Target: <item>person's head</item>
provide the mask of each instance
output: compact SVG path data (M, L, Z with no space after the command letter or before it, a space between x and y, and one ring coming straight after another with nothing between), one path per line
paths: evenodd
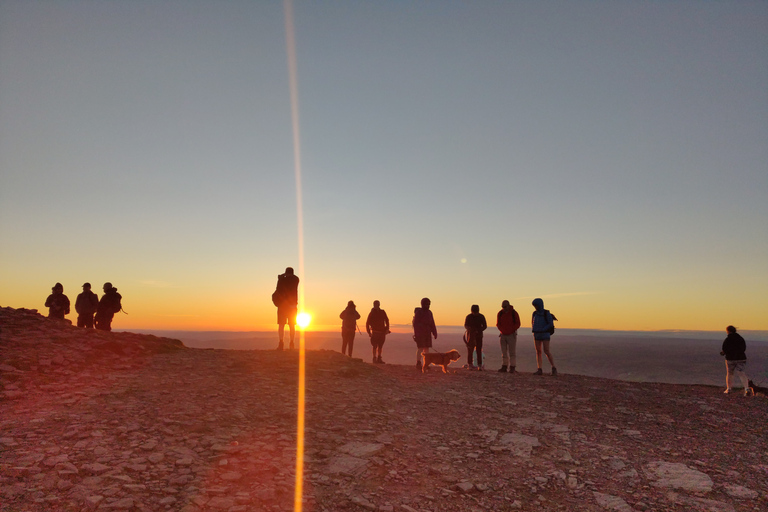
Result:
M57 282L53 287L52 290L55 293L63 293L63 286L62 284Z
M290 276L294 275L294 269L291 267L287 267L285 271L285 275Z
M479 313L480 309L479 310L479 305L472 305L471 308L471 312L475 314Z
M540 298L535 298L532 302L532 304L537 311L543 309L544 305L543 300Z
M379 309L380 307L380 302L379 300L375 300L373 303L374 310L375 309Z
M736 327L730 325L726 327L726 329L727 333L732 334L732 333L736 333L737 331Z
M103 291L106 292L112 289L113 287L113 286L110 282L106 282L103 286Z
M508 309L510 306L510 302L507 300L503 300L503 301L501 305L502 309Z
M82 287L84 291L88 291L91 290L91 284L87 282L83 284Z
M356 306L352 300L351 299L348 303L347 307L350 308L355 308Z
M429 309L431 303L430 299L425 297L426 298L421 299L421 307L425 309Z

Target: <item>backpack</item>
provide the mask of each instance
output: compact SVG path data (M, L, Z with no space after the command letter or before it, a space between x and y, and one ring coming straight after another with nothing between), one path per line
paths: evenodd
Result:
M552 313L547 310L545 310L545 314L548 312L552 320L552 323L548 331L550 335L554 334L555 330L554 323L554 321L557 321L557 319Z

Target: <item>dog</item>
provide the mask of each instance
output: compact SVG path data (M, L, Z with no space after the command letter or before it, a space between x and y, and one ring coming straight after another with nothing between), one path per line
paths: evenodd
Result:
M456 350L450 350L449 352L445 353L434 352L423 354L423 358L422 373L428 371L428 366L432 364L441 366L443 373L448 373L447 370L448 365L457 360L461 357L459 352Z
M751 394L754 396L762 395L763 396L768 396L768 388L763 387L755 384L752 380L748 380L748 388L751 389Z

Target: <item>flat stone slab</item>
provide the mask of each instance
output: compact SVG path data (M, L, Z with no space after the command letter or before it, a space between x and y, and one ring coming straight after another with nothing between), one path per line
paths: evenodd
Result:
M536 437L513 433L506 433L499 440L500 444L510 449L515 455L526 458L530 458L531 454L533 448L541 445Z
M333 458L329 461L328 472L332 474L341 474L353 476L364 470L367 466L367 460L347 455L341 455Z
M633 512L633 510L622 498L607 494L597 492L593 492L597 504L604 509L617 512Z
M338 448L338 451L345 453L354 457L367 457L379 451L384 448L384 444L357 442L350 442Z
M711 492L713 483L710 477L703 472L690 468L682 463L670 463L662 461L655 461L650 463L646 467L646 474L650 480L657 480L651 484L657 487L665 487L696 492Z

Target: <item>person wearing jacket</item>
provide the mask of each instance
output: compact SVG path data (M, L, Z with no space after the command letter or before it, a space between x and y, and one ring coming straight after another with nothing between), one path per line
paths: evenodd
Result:
M111 283L107 282L103 286L104 293L101 298L97 307L96 314L94 320L96 329L100 330L111 331L111 322L115 314L122 309L121 302L121 296L116 289Z
M288 324L290 341L289 349L294 350L295 329L298 307L298 288L300 280L298 276L296 276L292 267L287 267L284 274L278 275L278 279L275 291L272 296L272 300L277 309L277 316L279 343L276 350L284 350L284 337L285 325Z
M550 350L550 331L554 326L555 317L548 310L544 309L544 304L542 298L536 298L531 302L535 309L532 315L532 330L535 344L537 365L538 368L534 375L543 375L542 366L542 350L550 362L552 375L556 377L557 371Z
M509 373L515 373L516 363L516 353L517 331L521 325L521 321L517 312L508 300L504 300L501 305L502 309L497 314L497 320L496 325L500 332L499 336L502 355L502 366L498 371L504 373L509 369Z
M84 283L83 288L83 292L78 295L76 300L75 309L78 314L77 327L94 328L94 315L97 310L99 302L98 296L93 292L91 290L91 283Z
M468 352L468 360L467 369L474 369L473 360L473 356L476 351L477 363L476 369L480 370L484 370L482 349L483 345L483 332L487 327L486 318L480 312L478 305L472 305L470 314L466 316L464 326L466 330L465 341Z
M422 354L427 354L432 346L432 338L437 339L437 331L432 311L430 309L431 303L430 299L425 297L421 301L421 307L414 308L414 315L412 323L414 334L413 338L417 345L417 362L416 364L417 370L421 371L422 367Z
M723 393L728 394L732 392L732 382L734 374L738 376L743 385L745 395L751 394L752 390L749 384L749 380L745 372L746 364L746 344L744 338L736 332L736 328L730 324L726 329L727 336L722 345L721 354L725 356L726 370L726 389Z
M390 323L386 312L380 308L380 300L375 300L366 321L366 330L369 336L372 347L373 359L373 364L384 364L382 357L382 353L383 345L386 339L386 335L390 333Z
M353 345L356 332L356 320L360 318L360 314L356 310L356 306L352 300L350 300L346 308L341 312L340 317L342 320L341 335L342 333L342 354L346 354L347 346L349 349L349 357L352 357Z
M63 292L63 285L60 283L56 283L52 289L52 293L46 298L45 307L49 308L48 318L64 320L66 315L70 313L70 301L67 296Z

